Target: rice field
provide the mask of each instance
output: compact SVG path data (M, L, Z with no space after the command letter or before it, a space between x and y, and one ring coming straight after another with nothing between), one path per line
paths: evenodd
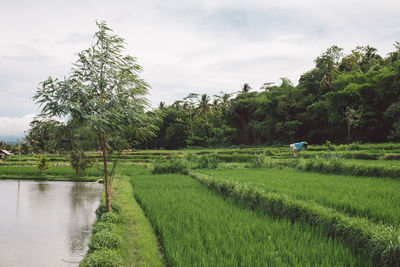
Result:
M353 253L350 248L333 239L328 238L318 230L304 224L275 219L261 213L247 209L229 199L224 198L211 191L188 176L175 174L153 175L146 168L137 167L130 170L125 169L123 173L130 172L135 195L145 212L162 242L163 251L169 266L370 266L371 262L365 256Z
M400 234L400 163L399 159L400 144L354 144L329 147L325 146L311 146L308 151L302 151L297 159L292 159L288 147L257 147L218 149L209 149L126 151L121 156L117 174L127 177L131 182L134 197L151 223L159 241L164 263L169 266L368 266L377 265L400 266L400 243L395 242ZM189 176L178 174L151 174L153 162L159 159L166 161L176 157L185 164L191 173L207 176L222 184L234 183L245 191L237 193L239 198L248 198L249 202L257 201L259 189L271 195L273 211L259 209L217 189ZM37 167L38 155L23 155L21 159L21 177L53 177L76 179L65 155L46 155L52 168L41 176ZM0 177L18 178L18 160L16 156L0 162ZM81 180L101 178L103 174L98 153L88 153L89 157L97 161L96 165L87 170ZM199 167L194 161L204 156L214 157L217 168ZM374 251L358 241L378 246L378 251ZM301 215L286 216L292 211ZM381 229L390 229L390 235ZM288 201L286 208L281 200ZM253 162L261 159L259 166ZM362 236L353 238L353 234Z
M297 198L309 201L313 201L323 205L337 209L339 211L353 215L367 217L377 222L380 221L397 226L400 224L400 181L387 178L378 179L370 177L355 177L340 175L324 174L308 172L288 168L283 170L273 169L260 169L206 170L199 170L199 172L211 175L218 179L228 179L246 183L256 184L268 192L279 192Z

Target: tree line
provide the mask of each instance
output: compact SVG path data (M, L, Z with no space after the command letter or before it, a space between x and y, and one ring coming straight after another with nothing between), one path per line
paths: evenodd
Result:
M400 141L400 43L396 41L394 51L383 57L377 53L377 49L369 46L359 46L344 56L342 47L332 46L314 60L316 67L301 75L296 87L288 78L281 78L281 84L266 83L258 90L254 90L245 82L240 91L232 93L222 93L212 96L192 93L170 105L161 102L156 110L162 118L157 125L159 129L155 138L139 144L140 148L157 148L174 149L197 146L265 145L290 143L299 140L305 140L317 144L329 141L333 143Z

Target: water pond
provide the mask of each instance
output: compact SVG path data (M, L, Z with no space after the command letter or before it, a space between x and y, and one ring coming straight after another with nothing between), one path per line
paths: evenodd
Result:
M58 182L18 181L14 180L0 180L0 266L6 266L10 267L17 266L78 266L87 250L87 244L90 238L92 224L95 220L94 212L99 204L103 188L101 184L93 183Z

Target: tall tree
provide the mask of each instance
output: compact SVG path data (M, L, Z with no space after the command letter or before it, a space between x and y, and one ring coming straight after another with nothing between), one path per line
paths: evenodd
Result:
M207 119L207 115L210 113L211 109L209 101L210 101L210 97L206 94L202 94L200 100L199 98L199 102L198 106L199 112L203 117L206 123L208 122Z
M154 133L155 128L146 126L151 125L153 121L145 111L150 106L146 97L149 86L138 74L142 69L133 56L123 55L125 48L125 43L124 39L112 33L111 29L107 27L106 22L96 23L99 29L94 36L94 42L91 47L79 53L79 57L73 66L70 75L62 80L54 79L50 77L42 83L34 98L42 107L42 115L65 117L69 120L85 124L90 129L97 134L103 158L107 210L111 212L110 199L111 184L108 178L107 161L108 137L122 136L123 131L131 125L135 125L139 129L144 129L144 135L150 135Z

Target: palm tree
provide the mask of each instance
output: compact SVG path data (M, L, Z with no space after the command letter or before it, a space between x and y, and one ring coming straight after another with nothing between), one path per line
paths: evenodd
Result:
M248 83L245 83L242 87L242 93L246 93L250 91L250 89L252 89Z
M207 94L203 94L202 96L201 94L201 100L200 98L199 103L198 110L199 108L199 113L202 114L203 118L204 118L206 123L207 123L207 114L211 113L210 112L210 103L209 105L210 98Z

